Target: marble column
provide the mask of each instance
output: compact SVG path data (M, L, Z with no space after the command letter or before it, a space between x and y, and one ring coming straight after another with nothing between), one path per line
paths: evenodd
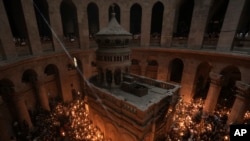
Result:
M27 29L28 35L31 51L32 54L34 55L38 55L42 53L43 52L40 39L38 27L36 19L35 12L32 0L27 1L25 0L21 0L21 2L23 9L24 17Z
M216 49L220 51L230 51L232 48L233 43L234 39L237 29L240 19L246 0L236 0L238 1L233 0L229 0L228 6L227 9L223 23L219 37L218 43Z
M209 74L211 80L210 85L207 96L205 102L203 109L203 113L206 115L208 114L212 114L216 106L218 99L221 89L222 85L221 87L223 80L223 76L219 74L212 72L211 71L210 76Z
M23 125L23 124L25 121L28 125L29 129L32 129L33 127L33 125L28 111L25 101L21 95L23 94L21 93L18 93L14 94L12 101L13 101L13 103L14 107L15 105L15 109L17 113L17 119L19 123L19 124Z
M174 24L176 13L175 15L176 11L176 0L172 1L165 1L164 8L165 6L163 16L162 30L161 39L161 46L165 47L169 47L171 46L172 38L174 28Z
M149 7L149 5L147 6L142 7L142 19L141 34L141 43L140 43L142 47L149 47L150 43L150 37L151 23L152 7Z
M88 22L87 7L83 2L79 2L79 4L77 6L77 14L79 35L78 39L80 44L80 48L82 49L86 49L89 48L89 31Z
M192 19L189 36L188 41L188 48L196 49L200 49L202 46L204 36L206 28L209 12L211 5L213 0L205 0L199 1L201 0L195 0L195 2L193 14Z
M236 98L235 100L229 116L228 119L227 123L228 125L233 124L240 124L244 121L243 120L245 113L247 110L248 105L250 101L249 99L250 97L250 85L245 83L241 81L237 81L236 84L236 89L237 87L236 94Z
M41 83L37 83L36 86L36 87L38 91L37 90L38 94L37 92L39 102L42 109L49 111L50 111L49 101L48 99L48 95L46 91L46 88L44 87L44 83L40 82Z
M17 57L17 53L15 45L13 40L13 36L12 34L10 25L8 21L7 13L6 13L3 1L0 1L0 32L0 44L2 44L2 52L3 52L0 56L2 55L2 58L7 60L12 59L16 59Z
M64 38L63 32L61 16L60 11L60 2L62 1L58 0L55 0L51 1L47 1L49 6L49 10L50 24L52 32L53 42L54 50L57 51L61 51L63 50L62 46L63 36Z

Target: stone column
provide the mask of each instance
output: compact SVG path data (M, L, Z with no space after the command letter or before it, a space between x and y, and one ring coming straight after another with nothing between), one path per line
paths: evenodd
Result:
M83 49L89 48L89 31L88 22L87 9L86 5L85 5L81 2L79 2L78 6L77 4L77 8L78 24L78 29L79 35L78 39L80 44L80 48Z
M219 37L218 43L217 46L217 50L222 51L230 51L232 48L233 43L234 39L237 29L240 19L242 11L243 11L244 5L246 1L247 0L240 0L234 1L236 0L230 0L228 4L227 10L225 16L222 27Z
M8 60L11 59L15 59L17 57L17 53L16 48L14 44L13 37L11 30L11 28L8 21L7 13L6 13L3 1L0 1L0 32L0 42L2 43L3 57L3 58Z
M152 7L150 7L150 5L145 6L145 4L143 8L142 6L142 19L141 34L141 43L140 43L142 47L149 47L150 43L150 39L151 23Z
M28 35L29 43L31 49L31 53L34 55L38 55L42 53L43 52L40 39L38 27L36 19L35 12L33 4L33 0L28 0L30 1L25 0L21 0L21 5L22 3L24 17L26 25Z
M24 121L28 124L29 129L32 129L33 127L32 121L31 121L29 113L26 106L25 101L22 97L21 95L22 95L21 93L18 93L14 94L14 95L12 100L15 107L15 109L17 113L17 119L19 123L20 124L22 125Z
M40 82L41 83L36 83L37 92L38 98L40 105L42 108L43 109L49 111L50 111L49 101L48 99L48 95L46 91L46 88L44 87L44 83Z
M211 80L210 85L207 96L205 102L203 109L203 113L206 115L208 114L212 114L216 106L219 95L221 90L221 86L223 81L223 76L219 74L211 72L210 74L210 78Z
M108 10L109 6L108 8L109 5L106 6L105 4L103 5L98 5L99 9L99 23L100 29L102 29L108 25L109 19L109 15L107 14L109 14Z
M237 87L236 94L236 98L235 100L229 116L228 119L227 123L228 125L233 124L240 124L244 121L243 120L245 113L247 110L248 105L250 101L249 102L250 94L250 85L245 83L241 81L236 81L236 89Z
M130 8L126 7L122 7L121 12L121 25L126 31L130 32Z
M175 16L176 10L176 1L166 1L164 5L165 9L164 7L163 20L162 27L161 42L161 46L166 47L170 47L171 45L173 33L174 27Z
M188 42L188 48L199 49L202 47L203 40L206 28L209 12L210 6L211 8L212 0L205 0L199 1L201 0L195 0L195 2L192 19L189 35Z
M60 11L60 2L62 2L58 0L54 0L52 1L47 1L49 6L49 10L50 24L52 32L53 42L55 52L56 51L61 51L63 50L61 46L62 45L63 37L64 37L63 32L61 16Z

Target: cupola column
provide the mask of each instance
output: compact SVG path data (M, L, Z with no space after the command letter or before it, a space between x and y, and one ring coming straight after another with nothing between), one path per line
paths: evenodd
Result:
M236 81L236 89L237 87L236 94L236 98L234 102L233 107L232 107L230 115L229 115L227 123L228 125L233 123L234 124L241 124L243 121L244 116L246 111L247 111L247 107L249 102L250 94L250 85L247 84L241 81Z
M222 85L221 87L223 80L223 76L219 74L211 72L210 75L211 80L210 85L207 96L205 102L203 109L203 113L206 115L208 114L212 114L212 113L214 110L216 106L217 102L221 89Z

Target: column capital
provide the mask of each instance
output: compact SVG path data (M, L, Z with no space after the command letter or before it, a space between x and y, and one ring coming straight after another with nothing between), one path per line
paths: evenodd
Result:
M245 82L240 81L236 81L236 85L235 83L237 90L236 91L236 95L239 96L240 96L244 98L250 98L250 85L245 83Z
M210 71L209 77L210 75L211 83L218 86L221 86L224 79L223 75L217 73L211 72Z

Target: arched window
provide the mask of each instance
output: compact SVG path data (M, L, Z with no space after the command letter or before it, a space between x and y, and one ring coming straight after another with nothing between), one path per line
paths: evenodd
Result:
M87 10L88 16L88 20L89 34L89 38L93 38L94 34L98 32L99 30L99 10L96 4L95 3L92 3L88 4Z
M48 8L48 4L46 0L33 0L33 3L35 11L36 19L38 27L39 33L40 36L43 41L47 41L51 39L51 37L52 39L51 34L52 36L51 31L48 24L50 23L49 16Z
M134 35L140 35L141 33L141 23L142 13L142 9L140 5L139 4L135 4L131 7L130 12L130 33L132 33Z
M174 59L170 64L170 81L177 82L177 83L181 83L182 78L183 68L184 64L183 64L182 60L178 59Z
M210 47L216 48L217 43L219 38L219 36L223 23L227 7L228 7L229 0L221 0L219 1L214 1L212 5L209 13L208 20L207 24L204 38L203 43L203 48L207 48Z
M73 2L69 0L63 0L60 7L61 17L63 28L63 32L65 37L73 38L74 37L78 37L78 30L77 13L76 8Z
M24 17L22 6L20 0L4 0L3 3L4 1L5 10L6 10L10 25L13 37L21 39L27 39L28 37L27 30Z
M120 23L120 7L115 3L113 3L109 8L109 20L111 20L112 14L114 12L115 12L115 16L118 23Z
M176 26L178 26L174 29L176 29L174 33L174 37L188 37L189 32L191 24L192 17L194 4L194 0L182 0L179 6L178 19Z
M150 44L153 46L159 46L160 44L161 35L162 31L162 25L163 17L164 7L162 3L160 2L156 2L158 3L154 4L152 11L151 24L151 30L150 35L151 33L150 40Z

